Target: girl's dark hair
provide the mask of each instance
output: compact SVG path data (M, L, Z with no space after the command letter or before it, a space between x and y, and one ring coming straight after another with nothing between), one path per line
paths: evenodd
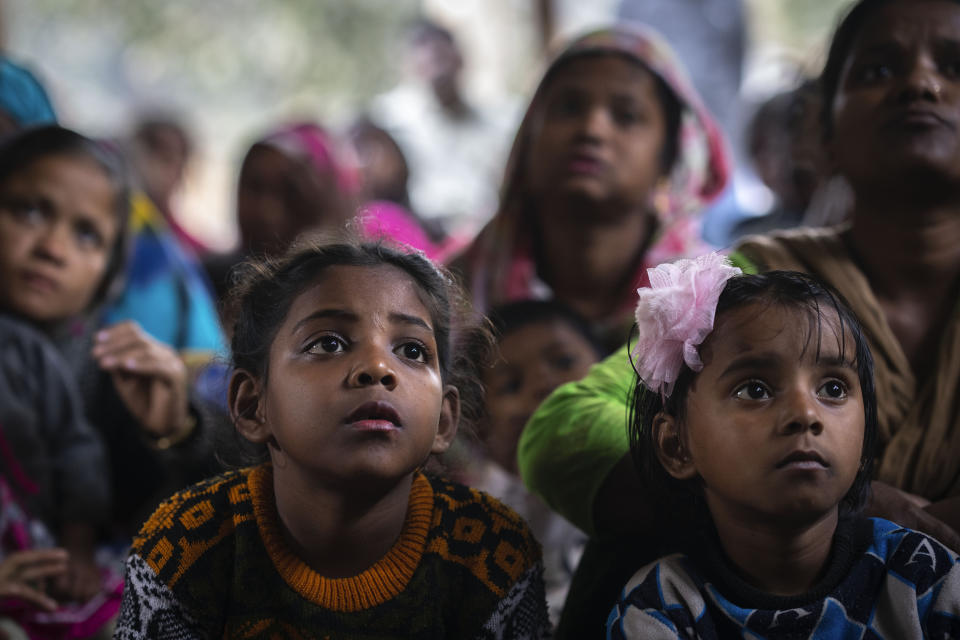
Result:
M581 315L566 305L556 300L533 300L529 299L511 302L497 307L490 311L489 316L498 342L502 340L505 336L526 326L533 324L552 322L560 322L568 326L584 339L594 350L599 359L603 356L604 350L590 323Z
M387 265L401 270L413 279L420 291L422 301L430 313L437 345L439 368L444 382L456 386L460 392L461 423L476 424L483 415L483 391L478 372L490 361L493 350L492 336L482 316L473 314L459 286L447 272L420 254L408 252L379 243L359 242L343 242L329 243L308 241L293 248L281 259L254 260L241 264L233 274L236 285L230 294L234 323L231 347L233 368L245 370L266 382L269 376L268 364L270 347L295 298L310 287L327 267L352 266L373 267Z
M5 139L0 147L0 185L35 162L51 156L67 156L86 159L94 162L104 173L114 189L114 210L117 222L117 235L113 245L110 249L106 270L97 288L88 309L95 308L114 295L122 284L121 274L125 268L128 248L127 231L130 206L130 189L123 161L119 155L106 146L69 129L53 125L22 130Z
M841 19L832 39L825 65L820 77L820 87L822 100L820 117L823 139L830 139L833 134L833 122L832 111L834 100L838 91L844 67L852 49L863 27L872 15L881 8L899 0L859 0Z
M852 485L840 503L841 513L852 513L862 508L868 498L877 436L877 405L873 371L873 359L860 323L843 298L829 287L809 275L790 271L771 271L763 274L737 276L728 280L718 302L715 323L727 312L753 303L794 309L808 313L815 328L815 342L818 358L823 338L823 313L835 312L840 324L837 338L841 354L846 354L847 335L852 336L854 344L854 365L858 375L863 400L865 425L860 467ZM635 464L650 490L651 496L665 512L675 515L682 524L703 523L709 515L703 500L699 479L682 481L671 476L663 467L657 455L657 447L652 428L657 413L664 412L682 422L688 393L697 374L684 364L671 395L664 403L658 393L648 390L641 383L636 385L631 402L629 425L630 450Z
M664 116L665 132L664 142L660 158L662 175L669 175L678 156L680 141L680 129L683 110L683 103L662 77L637 58L623 51L598 47L594 49L582 49L561 57L548 70L540 84L544 88L572 61L588 58L611 56L619 57L643 69L653 77L658 100Z

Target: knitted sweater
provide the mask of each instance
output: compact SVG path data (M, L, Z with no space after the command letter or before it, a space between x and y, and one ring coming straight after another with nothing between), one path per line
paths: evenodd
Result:
M622 597L611 613L607 625L609 639L712 639L733 637L781 639L850 639L896 640L916 638L960 639L960 564L956 555L932 538L881 519L862 519L842 521L834 538L832 552L822 579L808 593L790 597L767 594L748 585L728 566L714 545L705 545L711 551L698 553L696 560L684 555L671 555L638 571L623 590Z
M116 636L119 640L147 638L151 640L206 638L539 638L548 630L540 548L519 516L488 495L441 479L415 475L403 531L395 544L380 561L353 578L325 579L300 560L284 542L274 500L271 466L263 465L209 479L170 498L144 525L127 561L127 581Z

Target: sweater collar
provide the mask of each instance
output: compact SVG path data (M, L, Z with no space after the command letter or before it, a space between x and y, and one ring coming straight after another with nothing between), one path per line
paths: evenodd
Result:
M420 473L416 474L412 484L406 518L399 538L390 550L376 563L356 576L345 578L326 578L307 565L290 549L283 537L274 498L272 468L267 464L256 468L249 475L248 483L258 528L265 547L275 568L288 585L306 599L328 610L340 612L356 612L378 605L394 597L404 590L412 577L424 553L427 535L433 518L433 490L428 480Z

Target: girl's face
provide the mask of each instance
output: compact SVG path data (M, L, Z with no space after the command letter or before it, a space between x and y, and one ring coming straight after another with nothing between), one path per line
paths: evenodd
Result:
M37 160L6 179L0 186L0 306L43 325L61 321L86 311L103 279L118 232L114 188L104 171L93 160L69 155L52 155Z
M836 513L836 507L852 485L858 471L863 447L865 420L862 394L856 369L852 364L854 341L848 332L845 339L846 353L840 351L839 319L833 311L822 312L819 355L816 321L804 311L782 306L753 304L724 313L700 351L705 365L691 386L682 423L678 427L671 417L665 420L678 431L682 454L661 462L675 478L701 478L708 507L719 529L732 522L766 525L808 523Z
M319 228L323 224L340 223L335 177L330 174L319 176L306 161L298 161L275 149L261 145L254 148L244 161L239 179L237 209L242 246L254 254L277 255L283 253L301 233Z
M537 116L532 125L532 143L527 160L530 193L535 197L558 193L631 211L648 203L657 180L662 174L662 152L666 138L665 117L654 76L642 67L618 56L608 55L571 60L552 79L542 95Z
M326 486L378 482L394 483L422 465L430 454L445 451L456 431L459 404L456 388L442 382L431 316L414 281L402 271L392 266L363 267L337 266L327 268L317 280L294 301L271 346L265 388L258 389L257 422L238 422L244 435L255 442L271 442L270 452L276 468L285 467L312 483ZM261 385L247 376L247 384Z
M833 135L828 145L837 167L855 186L893 178L906 180L917 173L934 173L960 179L960 4L941 0L918 2L893 2L876 10L863 26L848 56L832 108Z
M483 380L486 391L487 416L485 420L484 439L491 458L506 470L517 473L517 447L521 433L527 421L542 401L557 387L566 382L581 379L598 359L593 346L577 331L561 319L528 324L506 334L498 343L501 357L492 368L484 372Z

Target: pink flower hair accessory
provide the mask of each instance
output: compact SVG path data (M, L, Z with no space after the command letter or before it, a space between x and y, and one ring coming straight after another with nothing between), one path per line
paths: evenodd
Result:
M697 349L713 329L717 302L727 280L741 273L740 269L730 265L724 256L715 252L702 255L694 259L685 259L663 264L648 270L650 286L636 290L639 297L636 309L636 320L639 333L636 345L632 352L639 378L648 389L659 392L663 398L669 397L684 363L694 371L702 371L703 365Z

